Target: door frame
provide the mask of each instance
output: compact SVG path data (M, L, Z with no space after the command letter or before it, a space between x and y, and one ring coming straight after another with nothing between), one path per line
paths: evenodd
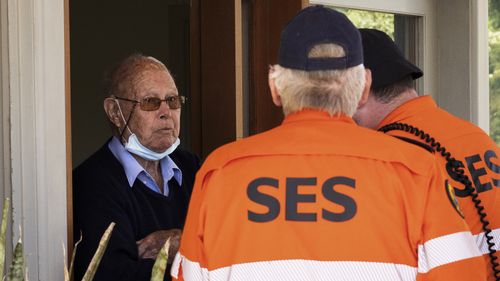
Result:
M7 84L2 89L2 98L10 100L9 125L9 136L3 136L11 143L7 150L9 155L3 155L10 165L11 192L5 195L12 199L12 244L20 237L21 228L25 256L30 278L34 280L63 280L63 253L62 244L67 245L67 223L68 153L66 99L65 44L65 1L29 0L22 1L6 0L8 18L6 24L8 28L2 28L2 52L8 60L8 73L2 76L2 84Z

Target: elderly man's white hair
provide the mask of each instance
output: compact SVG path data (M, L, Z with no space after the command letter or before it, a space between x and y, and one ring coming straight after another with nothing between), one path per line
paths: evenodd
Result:
M270 78L274 80L275 85L280 95L283 111L285 115L307 108L319 109L327 112L331 115L344 114L351 117L356 110L364 88L365 82L365 73L363 64L343 70L313 71L306 71L290 69L275 65L274 70L271 74ZM320 44L311 49L308 55L310 57L343 57L345 53L343 48L335 44Z

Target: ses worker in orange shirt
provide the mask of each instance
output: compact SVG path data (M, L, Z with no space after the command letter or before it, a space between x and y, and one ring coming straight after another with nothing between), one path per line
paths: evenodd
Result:
M271 69L269 82L274 103L282 107L286 118L281 125L273 129L221 147L208 157L197 176L179 251L174 261L171 273L176 280L355 280L359 281L416 280L485 280L484 262L464 221L448 198L446 181L434 156L413 145L356 125L351 117L358 105L364 103L365 74L360 33L342 13L320 6L311 6L302 11L288 23L281 35L279 63Z
M481 129L467 121L458 118L439 108L430 96L419 96L413 87L413 80L423 76L422 71L405 59L403 54L388 35L378 30L370 29L360 29L364 51L365 67L371 71L372 83L368 102L360 106L353 119L362 126L383 131L389 134L410 142L426 143L439 155L441 167L447 171L450 184L460 205L461 211L472 232L480 250L485 256L487 262L489 280L500 280L498 261L499 254L500 232L500 151L497 145ZM457 173L457 168L466 174L475 191L471 192L471 188L465 188L462 182L464 178ZM445 156L447 152L458 161L447 161ZM431 144L439 141L439 146ZM414 133L421 135L415 137ZM479 208L481 215L477 214ZM492 269L496 267L497 273Z

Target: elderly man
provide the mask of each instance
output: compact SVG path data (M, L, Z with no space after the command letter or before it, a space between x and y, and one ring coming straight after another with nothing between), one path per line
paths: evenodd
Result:
M359 108L354 117L359 124L372 129L380 129L392 135L415 144L436 149L441 161L441 167L448 172L449 180L457 198L466 221L475 237L478 245L487 260L490 280L500 280L500 272L496 272L498 279L494 278L493 266L500 270L499 261L491 260L489 254L498 256L500 236L500 188L500 149L481 129L469 122L456 117L439 108L430 96L419 96L413 86L413 80L423 76L422 71L407 60L389 36L381 31L372 29L360 29L364 48L365 66L371 71L372 83L368 102ZM423 138L413 135L411 131L415 132L408 125L420 130L434 138L431 142L422 144ZM463 180L456 168L462 170L469 178L474 189L464 187ZM441 155L443 148L457 160L456 166ZM439 142L441 145L433 145L432 142Z
M154 58L136 54L125 58L110 74L107 83L104 108L112 127L113 137L99 150L73 171L74 203L74 226L75 240L82 232L83 240L77 250L75 270L75 281L81 279L97 247L101 236L112 221L116 223L108 247L95 276L94 280L99 281L126 280L143 281L150 280L154 259L166 240L170 238L169 256L174 256L178 248L181 231L184 223L195 174L199 167L199 159L194 155L179 148L180 113L185 97L179 95L174 80L165 65Z
M369 280L482 280L484 263L463 220L448 199L445 181L432 154L423 152L417 147L357 126L351 118L357 106L365 102L369 78L365 74L360 33L343 14L321 6L313 6L305 9L292 19L281 34L279 64L271 68L269 81L273 102L282 107L285 115L283 124L269 131L223 146L210 155L198 173L179 252L172 267L172 275L179 280Z

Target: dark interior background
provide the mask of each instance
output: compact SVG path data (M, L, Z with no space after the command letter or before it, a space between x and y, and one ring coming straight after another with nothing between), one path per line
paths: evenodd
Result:
M190 82L190 13L189 0L143 0L139 1L127 0L108 0L104 1L90 0L82 1L70 0L70 33L72 145L73 167L75 167L103 145L110 136L109 126L102 105L105 94L102 90L102 84L104 73L121 59L134 52L138 52L155 57L163 62L170 70L174 77L180 94L188 97L188 103L182 110L181 131L181 140L184 147L190 148L192 141L184 129L190 122Z

